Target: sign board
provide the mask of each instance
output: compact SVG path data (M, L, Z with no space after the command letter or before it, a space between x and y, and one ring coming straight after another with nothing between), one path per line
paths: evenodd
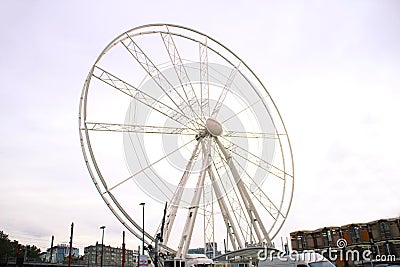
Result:
M147 267L148 265L148 259L147 255L139 255L139 267Z

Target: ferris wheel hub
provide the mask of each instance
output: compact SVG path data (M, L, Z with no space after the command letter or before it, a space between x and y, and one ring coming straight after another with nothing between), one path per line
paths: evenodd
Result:
M222 134L223 130L221 123L220 124L217 120L210 118L209 117L206 121L206 128L209 134L211 134L213 136L220 136Z

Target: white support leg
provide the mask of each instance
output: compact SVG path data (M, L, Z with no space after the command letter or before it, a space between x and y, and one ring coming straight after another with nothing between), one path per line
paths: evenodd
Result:
M208 166L209 166L209 154L210 153L206 152L203 161L202 169L199 176L196 186L195 192L189 209L186 221L181 239L178 247L177 254L177 259L185 259L190 243L197 214L199 206L202 190L203 185L204 187L204 182ZM207 151L210 149L210 142L208 142ZM203 149L204 151L204 144Z
M247 210L249 217L251 220L251 225L255 231L258 239L258 243L261 245L265 240L268 245L273 245L259 215L250 197L248 192L245 187L235 166L233 163L232 157L231 155L215 135L215 140L223 154L229 167L237 185L239 192ZM260 229L262 233L261 236Z
M190 171L192 167L194 161L198 154L198 149L200 142L201 141L197 142L195 148L189 161L186 166L185 170L177 188L169 205L169 210L167 214L165 225L163 241L163 244L167 244L172 228L182 196L188 179L190 175Z
M214 191L217 197L217 200L224 220L225 224L226 225L230 224L231 227L227 229L229 237L233 246L234 250L238 250L238 246L243 249L243 245L236 229L235 223L233 221L230 215L229 210L222 195L221 191L217 183L213 172L211 166L209 166L208 169L208 173L211 180ZM236 244L236 240L237 242L239 244Z

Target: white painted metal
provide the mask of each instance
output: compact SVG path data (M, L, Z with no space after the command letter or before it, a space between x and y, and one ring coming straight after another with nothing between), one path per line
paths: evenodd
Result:
M210 150L210 141L207 145L207 150L205 150L205 146L203 143L203 149L205 155L203 159L202 170L201 170L191 204L188 210L188 214L186 220L182 236L178 247L177 254L177 259L185 259L186 255L188 251L197 215L202 191L202 187L204 186L204 182L206 175L207 169L209 165L209 155L208 151Z
M183 173L175 191L170 199L164 232L164 243L159 245L179 258L185 259L190 244L198 213L203 213L205 217L204 242L215 242L215 229L226 228L226 233L233 249L241 249L247 245L262 244L272 245L271 240L280 229L287 216L292 199L294 172L290 143L278 110L262 83L241 59L217 41L201 33L181 26L160 24L154 24L135 28L119 36L105 48L91 69L82 92L79 117L80 136L84 158L91 177L103 200L122 224L137 237L141 236L142 228L128 212L116 193L136 176L148 171L157 164L165 160L174 153L183 151L189 144L196 143L188 162L182 165ZM147 162L137 171L127 178L114 179L110 182L99 166L96 153L97 149L92 148L92 134L131 133L142 135L163 135L185 137L185 142L157 159ZM88 114L88 103L97 99L90 99L89 89L93 90L93 81L100 83L117 94L138 102L145 108L172 122L172 126L165 124L122 123L118 121L92 120ZM103 67L102 60L115 47L122 48L148 79L152 81L163 94L164 100L141 87L139 82L123 79L108 65ZM177 252L169 244L177 215L181 209L180 205L185 188L192 174L192 167L197 164L202 166L180 239ZM253 111L257 105L261 106L273 126L273 132L261 127L260 130L236 129L229 122L249 110ZM237 93L232 89L239 78L246 80L255 92L257 100L251 99L236 114L221 114L230 99L235 99ZM278 145L280 165L275 165L239 142L234 142L239 138L250 140L274 140ZM279 202L271 198L246 170L246 165L250 165L284 184ZM165 62L157 62L156 56L136 39L145 36L158 36L161 45L155 54L164 53L179 85L174 84L160 66ZM228 70L227 75L221 78L223 82L215 95L215 81L212 80L216 65L213 61L222 62ZM210 180L212 193L216 198L215 205L213 200L201 207L200 202L206 178ZM194 58L187 57L190 53L179 49L181 43L195 43ZM220 181L223 175L229 178L233 177L231 193ZM153 242L154 236L149 232L145 232L146 244ZM194 69L198 78L194 83L187 65ZM216 226L214 213L217 209L222 220ZM265 228L266 217L273 222ZM237 99L247 98L247 91ZM251 185L245 184L243 178L251 182ZM201 150L203 154L201 161L198 156ZM136 149L143 149L142 145Z
M237 231L235 223L234 223L228 208L223 197L221 197L222 193L217 183L213 172L211 166L209 166L207 170L215 193L217 197L217 199L222 215L224 219L225 225L229 225L232 227L228 227L227 231L233 247L235 251L236 250L238 249L238 245L241 249L242 248L244 247L240 238Z
M199 48L200 82L200 94L201 112L202 116L206 117L210 115L210 107L209 98L210 100L209 91L208 66L208 57L207 38L205 38L204 43L199 43Z
M206 121L206 128L209 133L213 136L219 136L223 133L223 129L221 124L216 120L211 118L208 118Z
M258 243L261 244L265 242L268 245L273 245L270 238L254 205L245 187L233 162L231 155L222 144L216 136L215 140L218 146L221 150L224 155L228 165L231 171L236 183L243 201L245 205L251 221L251 226L255 231L258 239ZM255 218L253 220L253 214ZM259 233L261 229L262 233Z
M190 174L190 171L193 165L193 163L198 154L198 150L200 142L197 142L191 157L186 166L185 172L184 173L180 181L176 191L174 194L169 206L166 219L164 232L163 243L167 244L177 212L182 196L185 187Z
M212 247L212 257L213 259L216 255L216 249L214 245L215 243L215 218L214 199L214 195L212 189L213 188L207 188L205 185L203 188L203 204L202 208L203 212L203 220L204 242L204 251L206 255L208 254L209 256L209 248L210 246L206 244L213 244Z

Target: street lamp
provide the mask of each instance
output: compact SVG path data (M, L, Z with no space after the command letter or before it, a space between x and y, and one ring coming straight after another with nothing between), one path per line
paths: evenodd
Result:
M101 226L100 229L102 229L102 244L101 242L102 246L101 251L101 255L100 266L103 267L103 260L104 244L104 232L105 226Z
M229 230L230 226L231 227L228 221L227 222L227 229L226 242L225 253L229 252L228 251L229 242L228 244L229 233L230 228Z
M142 230L142 255L144 255L144 240L145 236L144 223L144 211L145 203L140 203L139 205L143 206L142 207L142 225L143 223Z

